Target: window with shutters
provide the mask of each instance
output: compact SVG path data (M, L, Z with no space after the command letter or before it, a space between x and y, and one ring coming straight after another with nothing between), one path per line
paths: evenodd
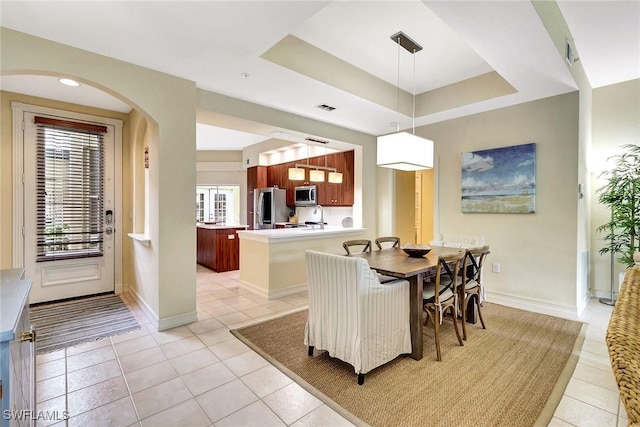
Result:
M37 182L36 207L37 249L36 258L38 262L65 259L103 256L103 217L104 151L103 137L107 127L96 125L35 116L37 128Z

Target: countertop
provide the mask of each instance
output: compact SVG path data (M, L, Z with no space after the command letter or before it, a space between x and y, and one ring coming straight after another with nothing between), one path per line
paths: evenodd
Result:
M13 340L15 335L15 331L19 319L19 315L27 302L31 285L31 280L20 280L23 274L23 269L14 269L10 270L1 270L0 281L0 342L4 342Z
M279 242L295 240L311 239L339 235L356 235L368 230L364 228L346 228L338 226L329 226L325 225L324 229L307 227L295 228L284 228L272 229L252 230L238 231L238 235L241 240L245 239L264 242Z
M198 223L197 226L198 228L211 229L244 229L248 228L248 225L237 225L215 224L206 224Z

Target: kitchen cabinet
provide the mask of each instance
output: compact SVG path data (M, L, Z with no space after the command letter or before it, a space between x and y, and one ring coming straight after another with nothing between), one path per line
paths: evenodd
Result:
M35 333L31 331L28 296L31 288L31 280L22 280L24 270L20 269L0 270L0 392L2 410L1 427L26 426L34 424L28 414L36 415L36 409L35 390L36 386L35 367Z
M205 225L197 227L197 263L218 272L230 271L239 269L239 242L237 234L237 230L246 230L246 226Z
M317 185L318 189L318 199L320 204L324 206L352 206L354 202L354 151L348 151L326 155L326 160L324 155L296 161L273 165L267 167L267 186L275 186L285 189L287 193L286 201L287 205L292 206L295 204L294 195L294 188L297 186L310 185ZM325 166L335 168L343 174L343 182L340 184L331 183L327 182L329 172L325 170L325 182L309 182L309 173L311 169L305 167L305 179L302 181L292 181L288 179L288 169L295 167L295 163L316 166Z
M247 168L247 223L250 229L253 229L254 213L254 190L257 188L263 188L269 186L267 178L268 173L266 166L255 166L253 167Z
M286 204L289 206L294 206L295 202L294 197L294 186L303 185L301 181L292 181L288 179L288 169L295 167L296 162L281 163L283 164L272 165L268 167L267 180L269 187L278 187L286 190Z
M327 167L337 168L335 169L343 174L343 182L340 184L331 183L327 181L323 185L323 191L319 193L320 204L324 206L352 206L354 202L354 151L348 151L331 154L327 156Z

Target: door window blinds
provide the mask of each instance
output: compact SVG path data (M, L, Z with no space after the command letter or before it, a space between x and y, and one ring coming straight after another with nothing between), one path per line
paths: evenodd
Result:
M103 256L103 218L104 150L103 135L108 131L105 126L35 116L35 122L37 129L36 184L37 196L36 210L37 244L36 262Z

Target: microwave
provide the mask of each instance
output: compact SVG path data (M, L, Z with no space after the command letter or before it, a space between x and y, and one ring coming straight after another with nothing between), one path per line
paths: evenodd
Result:
M298 186L294 188L294 194L295 206L317 206L317 185L310 185L308 186Z

